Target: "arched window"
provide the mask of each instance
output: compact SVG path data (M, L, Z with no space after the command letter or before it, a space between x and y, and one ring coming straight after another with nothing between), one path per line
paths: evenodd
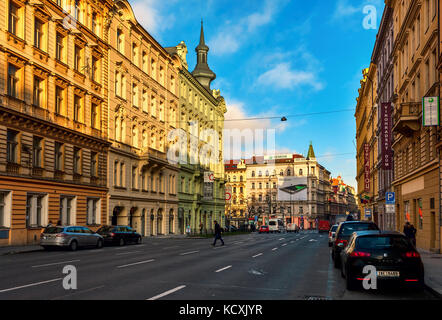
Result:
M291 176L291 170L289 169L287 169L287 176Z
M266 171L266 175L268 178L269 174L269 171L267 169Z
M280 176L283 176L284 174L282 169L280 172Z
M262 189L262 183L260 181L259 185L259 189Z
M258 176L261 177L262 177L262 171L259 171L259 172Z

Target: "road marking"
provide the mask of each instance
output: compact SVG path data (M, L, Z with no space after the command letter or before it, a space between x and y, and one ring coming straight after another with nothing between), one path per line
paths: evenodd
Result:
M286 246L288 244L286 243L281 245L283 246L282 247Z
M280 241L286 239L284 238L279 238L281 239L277 239Z
M117 266L117 268L122 268L135 265L143 264L155 261L154 259L152 259L144 261L128 264L120 266Z
M156 300L163 297L173 293L182 289L186 287L187 286L183 285L181 286L180 286L176 288L170 290L158 295L148 299L146 300Z
M221 272L228 269L232 267L232 265L225 267L220 269L214 272L217 272L215 273Z
M17 290L20 289L35 286L39 285L53 282L62 280L64 278L57 278L55 279L49 280L36 283L34 283L17 287L6 289L0 290L0 293Z
M40 265L30 266L33 268L43 267L56 265L69 263L73 262L77 262L81 260L76 259L78 260L75 260L65 261L52 263Z
M116 254L117 256L120 255L125 255L129 254L138 253L142 251L132 251L130 252L120 253Z
M278 248L273 248L272 251L278 250Z
M192 252L181 253L180 255L182 256L192 254L200 252L198 251L190 251Z
M290 243L294 243L294 241L290 241Z
M252 258L255 258L259 256L263 255L263 253L259 253L259 254L252 256Z

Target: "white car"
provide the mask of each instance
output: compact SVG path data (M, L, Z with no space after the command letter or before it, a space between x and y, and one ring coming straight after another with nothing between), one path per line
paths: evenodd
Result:
M336 235L336 231L339 225L337 224L336 224L332 226L329 231L329 240L328 242L330 248L335 240Z
M271 233L278 232L276 233L281 233L285 231L285 228L282 220L280 219L270 219L269 222L269 232Z

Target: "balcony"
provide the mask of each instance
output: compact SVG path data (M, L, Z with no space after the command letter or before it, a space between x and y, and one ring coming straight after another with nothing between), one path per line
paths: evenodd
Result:
M414 132L419 130L421 125L420 124L421 102L414 102L412 103L402 103L399 107L395 109L394 115L393 126L393 132L401 134L405 136L411 136Z
M38 177L42 177L43 175L43 168L37 167L33 167L32 170L32 176Z
M12 174L16 175L20 173L19 172L20 165L16 163L10 162L8 162L6 166L6 171L8 174Z

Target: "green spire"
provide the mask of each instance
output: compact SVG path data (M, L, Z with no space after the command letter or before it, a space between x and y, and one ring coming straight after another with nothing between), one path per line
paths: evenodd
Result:
M310 144L308 152L307 159L314 159L316 158L315 155L313 148L312 142L310 142Z

